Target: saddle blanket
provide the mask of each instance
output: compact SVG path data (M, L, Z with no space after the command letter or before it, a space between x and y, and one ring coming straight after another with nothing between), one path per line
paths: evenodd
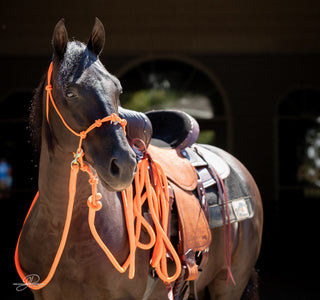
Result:
M254 214L252 207L251 197L244 197L239 199L229 200L228 204L230 216L230 223L238 222L241 221L252 218ZM221 204L215 204L209 206L209 213L210 219L209 224L210 228L214 228L223 226L223 222ZM224 204L224 210L226 213L226 204Z
M219 198L217 189L216 182L209 170L209 165L213 166L216 171L222 180L239 181L236 174L232 174L229 166L221 157L199 144L195 144L195 145L184 149L183 155L187 158L196 170L198 175L199 180L201 180L207 197L209 214L209 225L211 229L223 226L223 215L222 211L226 212L226 204ZM245 190L239 189L236 194L228 193L228 203L230 222L231 223L237 222L252 218L254 214L251 198ZM199 195L196 196L199 200ZM223 205L224 211L222 208Z

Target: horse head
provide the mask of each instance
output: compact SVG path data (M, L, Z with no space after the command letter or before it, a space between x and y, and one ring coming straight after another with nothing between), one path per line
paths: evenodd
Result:
M52 41L54 51L51 82L52 86L52 95L58 109L66 123L76 132L84 131L97 120L109 116L113 113L118 114L119 98L122 88L119 80L108 72L98 58L104 46L105 38L105 32L102 23L96 19L89 41L86 45L78 41L68 41L68 36L63 18L57 24L54 30ZM119 191L124 189L132 182L136 165L135 155L128 143L124 131L120 125L105 122L101 126L89 132L82 145L85 154L84 159L96 170L103 185L110 191ZM80 139L66 128L54 109L49 109L48 118L49 126L47 126L55 146L66 152L75 152Z

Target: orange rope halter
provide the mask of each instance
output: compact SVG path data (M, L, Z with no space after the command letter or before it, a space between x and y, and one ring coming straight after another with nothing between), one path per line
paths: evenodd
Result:
M167 234L169 213L169 196L167 178L161 166L155 161L145 154L144 158L139 161L137 165L137 172L135 176L135 195L133 198L133 188L131 184L126 190L121 191L130 248L128 256L122 267L111 252L101 239L95 227L95 218L96 212L102 208L102 204L99 200L103 197L97 191L98 178L83 161L84 152L81 147L83 141L89 132L96 128L101 126L103 122L109 122L112 124L120 124L125 132L126 121L115 114L97 120L86 130L79 133L73 130L67 123L58 109L53 98L51 81L53 64L51 62L48 72L47 84L46 89L47 93L46 102L46 118L49 123L49 104L51 103L63 123L68 130L80 138L78 148L74 154L74 159L71 163L71 167L69 185L69 199L66 218L60 243L56 254L48 274L46 278L40 283L33 284L26 278L19 261L18 250L21 234L19 235L15 251L15 263L18 274L24 283L31 289L38 290L46 286L51 280L54 275L64 249L70 227L76 190L77 178L79 169L89 175L89 182L92 188L92 193L88 200L87 204L89 208L88 221L92 235L113 265L119 272L123 273L129 268L129 279L134 278L135 272L135 253L137 248L148 250L154 247L150 266L154 267L158 275L166 284L175 281L179 276L181 272L181 263L178 255L170 241ZM169 277L167 269L167 250L171 253L176 266L175 274ZM155 231L142 215L142 205L147 201L154 225ZM150 237L149 243L144 244L139 241L141 230L141 226L144 226ZM39 196L38 191L28 211L23 226ZM151 171L154 178L152 185L150 181L150 175Z

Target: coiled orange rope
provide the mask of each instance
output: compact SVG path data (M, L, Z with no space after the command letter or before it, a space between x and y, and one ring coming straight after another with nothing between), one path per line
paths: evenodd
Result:
M156 270L157 274L166 284L175 281L179 276L181 272L181 263L179 257L169 239L167 235L169 212L169 196L167 179L163 170L159 164L147 155L137 164L137 171L134 182L135 186L135 195L133 198L133 187L129 186L125 191L121 192L129 240L130 249L128 257L122 267L108 248L101 239L95 228L95 218L96 212L102 208L101 200L101 194L97 192L97 187L98 181L97 174L93 175L90 169L83 161L84 154L81 146L88 133L94 129L101 126L103 122L108 122L121 125L125 132L126 121L115 114L106 117L101 120L97 120L86 130L78 133L71 128L64 119L57 107L52 96L52 90L51 79L53 66L51 62L49 69L46 89L47 93L46 112L47 121L49 122L49 99L63 123L70 132L80 137L78 149L74 155L74 159L71 164L70 178L69 183L69 199L65 223L60 243L51 267L47 276L41 283L33 284L27 280L19 262L18 251L21 234L19 235L15 252L15 263L18 274L24 283L31 289L38 290L44 287L51 281L58 265L66 243L71 221L77 181L78 169L89 174L89 182L92 187L92 194L89 198L87 203L89 208L88 221L91 232L96 241L104 252L113 265L119 272L124 273L129 266L129 278L132 279L135 273L135 253L137 248L148 250L154 247L152 255L151 264ZM156 233L151 226L142 215L142 205L147 201L155 228ZM175 263L176 267L175 273L170 277L167 268L167 251L169 251ZM144 244L139 241L141 230L141 226L144 226L150 237L149 243ZM35 197L26 216L25 223L39 195L39 191ZM150 182L150 171L153 175L153 183Z
M119 272L124 273L129 266L129 278L133 279L135 271L135 253L137 248L148 250L154 247L152 255L151 264L155 269L160 279L166 282L171 282L176 280L179 276L181 272L181 264L180 259L168 237L167 232L169 213L169 198L168 187L165 175L161 167L157 162L153 161L151 165L153 173L156 174L155 181L155 188L151 185L149 173L150 171L149 158L144 158L137 164L137 172L135 178L135 198L132 197L132 186L121 192L124 209L127 229L129 238L130 252L125 263L121 266L101 239L97 232L94 224L96 211L100 209L101 205L93 202L89 204L89 213L88 220L90 229L93 236L114 266ZM155 233L150 225L142 215L142 207L146 200L148 205L156 231ZM169 276L167 269L167 250L172 255L176 268L174 275ZM141 226L144 226L149 235L150 239L148 244L144 244L139 241L141 230Z

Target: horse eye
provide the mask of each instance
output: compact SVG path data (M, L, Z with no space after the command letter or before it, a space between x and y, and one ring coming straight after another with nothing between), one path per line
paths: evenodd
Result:
M73 92L69 91L67 91L66 94L67 97L70 98L75 98L76 96Z

